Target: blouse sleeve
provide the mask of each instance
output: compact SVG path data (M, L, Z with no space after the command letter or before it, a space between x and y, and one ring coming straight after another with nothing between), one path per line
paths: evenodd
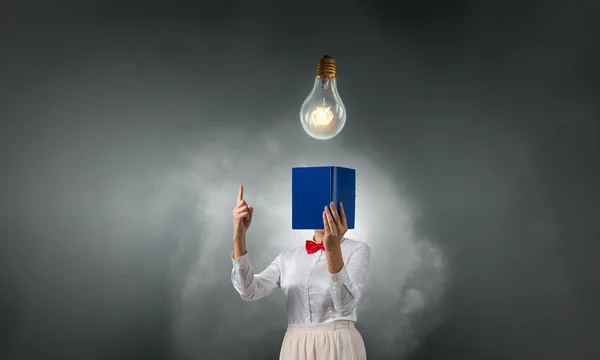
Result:
M281 273L280 264L280 256L277 256L268 267L258 274L255 273L247 254L235 259L232 258L233 267L231 275L231 280L234 287L244 301L258 300L265 297L270 294L276 289L280 287L280 277Z
M370 264L370 257L371 253L369 245L361 241L359 246L353 250L340 272L331 275L331 283L330 290L336 312L342 316L347 316L353 312L358 306L362 290L367 280Z

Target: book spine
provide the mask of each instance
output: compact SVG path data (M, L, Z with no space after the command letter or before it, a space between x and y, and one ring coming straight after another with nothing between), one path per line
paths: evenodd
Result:
M336 210L339 202L338 197L338 180L337 167L332 167L331 174L331 201L335 204Z

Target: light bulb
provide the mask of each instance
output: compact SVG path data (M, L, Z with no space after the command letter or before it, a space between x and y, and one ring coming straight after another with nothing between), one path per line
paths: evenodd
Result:
M317 68L317 74L313 88L301 107L300 114L300 120L303 128L307 134L316 139L325 140L333 138L341 131L345 124L346 118L346 113L344 105L337 89L336 76L336 61L330 57L326 55L318 61Z

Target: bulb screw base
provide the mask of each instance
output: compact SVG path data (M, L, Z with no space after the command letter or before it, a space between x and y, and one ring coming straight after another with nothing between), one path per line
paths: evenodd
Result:
M336 74L336 60L327 55L323 56L318 62L317 67L317 78L325 78L329 79L331 78L335 78Z

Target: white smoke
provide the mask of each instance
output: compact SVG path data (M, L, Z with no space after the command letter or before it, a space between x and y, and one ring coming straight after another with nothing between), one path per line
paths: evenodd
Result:
M356 229L349 231L346 236L369 243L373 253L370 281L363 303L364 313L392 313L397 321L389 324L390 330L377 335L389 346L399 341L412 342L417 335L414 324L408 321L410 315L434 306L441 293L445 269L441 252L429 241L418 238L413 227L418 215L417 207L411 202L404 184L395 183L369 154L344 148L333 142L318 145L328 149L325 156L318 151L301 152L305 139L285 143L275 138L275 133L280 134L285 131L303 133L293 125L262 135L260 139L251 141L240 138L208 142L194 149L186 149L187 165L175 172L166 175L148 205L148 218L158 229L174 221L172 217L182 217L181 212L169 211L183 202L187 204L187 220L172 229L179 245L172 258L174 282L179 284L174 293L179 318L175 320L175 336L182 351L191 354L199 352L193 340L197 335L210 298L217 296L226 297L221 304L229 316L240 316L239 322L254 321L254 311L264 317L264 308L261 304L239 303L236 294L230 291L224 295L219 294L220 289L231 287L229 280L230 263L228 257L231 247L231 210L235 203L238 183L245 185L245 199L255 207L255 216L248 234L249 251L253 265L260 272L279 251L298 246L311 232L291 230L291 168L295 166L331 164L355 168L357 172ZM271 296L262 302L278 304L279 308L267 322L252 326L254 337L278 327L285 318L280 297ZM211 333L214 345L227 343L226 334ZM375 319L359 318L367 329L375 324ZM256 250L260 244L267 250ZM395 331L401 328L400 339ZM373 303L375 298L384 300Z

